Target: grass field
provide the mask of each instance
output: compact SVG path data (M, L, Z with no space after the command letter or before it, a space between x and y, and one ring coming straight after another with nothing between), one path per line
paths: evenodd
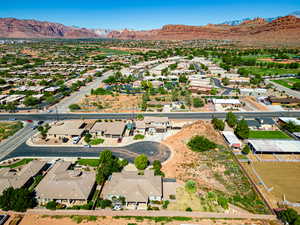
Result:
M99 159L80 159L76 162L80 165L95 167L98 167L99 163Z
M248 71L249 71L249 74L265 76L272 75L289 74L296 74L300 72L300 69L292 69L276 68L258 67L252 66L248 66L250 67L241 67L244 68Z
M102 55L122 55L129 54L129 52L124 51L115 49L103 48L98 49L102 52Z
M249 138L250 139L292 139L292 138L288 136L288 135L281 131L250 131Z
M296 83L300 82L300 79L296 78L288 78L288 79L272 80L274 82L288 88L292 88L294 83Z
M274 188L271 192L277 200L282 200L284 194L287 200L293 202L299 202L300 198L300 163L278 162L255 162L251 164L266 184L268 188Z
M0 122L0 141L1 141L13 135L18 131L23 128L23 126L22 122L18 121L19 122Z

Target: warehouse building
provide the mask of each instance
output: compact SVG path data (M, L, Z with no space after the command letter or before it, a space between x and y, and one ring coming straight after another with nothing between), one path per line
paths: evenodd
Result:
M241 148L241 143L240 141L233 132L229 131L224 131L222 132L224 139L225 137L226 142L228 143L230 147L235 148Z

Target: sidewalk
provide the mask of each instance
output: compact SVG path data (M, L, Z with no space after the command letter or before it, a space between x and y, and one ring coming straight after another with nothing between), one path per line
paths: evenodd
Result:
M246 214L233 214L221 213L199 212L172 211L165 210L157 211L148 211L126 210L122 211L102 210L57 210L55 211L43 209L32 209L27 211L28 214L37 215L72 215L95 216L141 216L164 217L169 217L178 216L182 217L205 218L219 218L242 219L254 219L273 220L277 220L276 215L265 215L245 213Z

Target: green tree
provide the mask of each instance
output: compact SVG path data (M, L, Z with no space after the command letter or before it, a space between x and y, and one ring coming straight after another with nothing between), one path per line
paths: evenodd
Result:
M179 78L179 82L182 83L187 83L188 80L186 76L184 75L180 75Z
M193 151L197 152L201 152L210 150L215 148L218 146L213 142L212 142L206 138L202 136L194 136L187 144L189 148Z
M35 207L37 204L36 200L34 196L34 193L24 188L15 189L12 187L8 187L10 188L5 189L0 197L0 208L6 211L11 210L19 212L25 212L27 209Z
M290 225L298 225L299 223L300 216L298 215L297 211L293 210L295 209L288 208L288 209L281 211L278 213L278 217L281 221Z
M199 98L193 98L193 105L195 108L199 108L204 106L204 105L203 101Z
M149 163L147 156L143 154L139 155L139 156L135 158L134 163L137 169L142 170L146 169Z
M222 83L225 87L226 86L230 84L230 80L226 77L224 78L222 78Z
M250 137L249 136L250 130L246 121L246 120L243 119L239 121L235 129L235 133L238 137L242 139L246 139Z
M39 100L38 99L31 96L29 96L25 98L23 103L27 106L34 106L38 104L39 102Z
M84 137L84 141L87 143L90 143L91 141L92 135L90 133L86 133Z
M216 118L213 118L212 121L212 123L215 129L218 130L223 131L225 127L225 123L221 120Z
M250 151L251 151L249 146L247 145L246 144L242 150L242 153L246 155L250 153Z
M228 125L228 126L232 127L236 127L235 126L237 123L237 119L235 115L231 112L228 112L226 116L226 121Z
M113 172L120 172L122 169L124 164L120 163L118 158L113 155L111 151L107 150L104 151L100 153L99 164L96 175L96 180L98 184L102 184Z
M56 210L57 204L58 203L54 201L50 201L46 204L46 208L50 210Z

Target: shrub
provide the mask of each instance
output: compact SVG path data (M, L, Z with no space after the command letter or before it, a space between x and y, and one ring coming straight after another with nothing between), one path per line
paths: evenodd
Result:
M145 136L140 134L138 134L134 136L134 140L140 140L144 139Z
M71 111L75 110L79 110L82 108L77 104L73 104L69 105L69 108Z
M187 143L188 147L193 151L197 152L201 152L209 150L216 148L217 145L213 142L212 142L206 138L202 136L195 136Z
M192 212L192 208L188 207L188 209L187 207L185 211L190 212Z
M167 200L163 202L163 204L162 208L165 209L167 208L170 202Z
M46 204L46 208L50 210L56 210L57 204L55 201L50 201Z
M195 193L197 189L196 184L196 182L192 180L188 180L185 185L185 187L188 192Z

